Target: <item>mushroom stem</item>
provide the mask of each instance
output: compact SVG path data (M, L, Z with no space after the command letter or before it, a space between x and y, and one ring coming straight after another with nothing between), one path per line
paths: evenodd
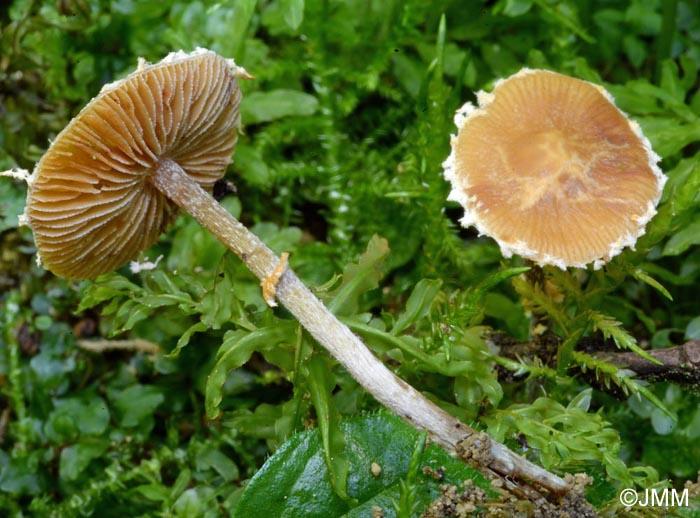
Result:
M381 403L416 428L428 431L432 440L454 454L457 450L457 444L476 432L431 402L415 389L392 373L364 344L361 340L333 315L291 270L287 269L280 278L276 293L277 298L297 319L304 328L346 368L353 378ZM159 191L196 219L216 236L227 248L236 253L259 279L264 280L274 272L280 262L277 256L259 239L219 204L172 160L165 159L160 161L150 180ZM519 456L500 443L490 440L491 461L486 467L503 476L525 478L557 493L565 493L570 488L564 480Z

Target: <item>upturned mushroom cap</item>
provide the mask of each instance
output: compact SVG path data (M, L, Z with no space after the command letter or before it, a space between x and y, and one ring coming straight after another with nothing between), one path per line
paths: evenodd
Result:
M627 246L633 246L654 214L666 179L656 164L659 160L637 124L631 121L615 106L612 98L602 87L550 71L524 69L509 78L497 82L493 93L478 92L478 108L468 103L456 113L455 122L459 129L458 135L452 138L452 153L444 164L445 175L452 185L450 198L465 206L465 215L461 222L466 227L473 225L479 232L496 239L505 257L518 254L541 265L551 264L563 268L570 266L582 267L592 262L597 269Z
M148 178L161 159L171 159L204 188L210 190L231 161L240 122L239 112L240 92L235 78L246 75L242 68L210 51L199 49L191 53L176 52L154 65L141 62L138 70L122 80L108 85L79 113L57 137L37 165L29 181L26 220L33 230L40 257L45 267L58 275L72 279L91 278L118 268L150 246L173 220L179 209L151 185Z

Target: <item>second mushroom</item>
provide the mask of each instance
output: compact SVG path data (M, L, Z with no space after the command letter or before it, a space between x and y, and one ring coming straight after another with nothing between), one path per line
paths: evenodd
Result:
M446 177L452 184L451 199L459 202L465 209L462 225L476 227L479 233L496 239L505 257L517 254L542 265L585 267L589 262L598 268L627 247L633 247L648 221L654 216L666 178L657 166L659 160L637 124L631 121L616 107L610 94L598 85L546 70L521 69L517 74L497 82L492 93L480 91L477 95L478 106L468 103L458 110L455 119L459 132L452 140L452 153L444 164Z

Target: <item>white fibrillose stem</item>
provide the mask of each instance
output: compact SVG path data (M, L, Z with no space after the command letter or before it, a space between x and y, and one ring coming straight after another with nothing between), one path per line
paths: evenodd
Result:
M297 319L303 327L343 365L357 382L386 407L416 428L427 431L431 440L452 453L456 453L458 443L477 432L430 401L414 388L396 376L365 346L363 342L332 314L290 269L286 269L277 283L276 297ZM173 160L163 159L150 178L156 188L210 231L229 249L238 255L252 272L263 281L275 275L280 260L262 241L232 216L192 179ZM503 476L523 479L559 494L565 493L571 488L563 479L519 456L500 443L490 440L490 464L482 467Z

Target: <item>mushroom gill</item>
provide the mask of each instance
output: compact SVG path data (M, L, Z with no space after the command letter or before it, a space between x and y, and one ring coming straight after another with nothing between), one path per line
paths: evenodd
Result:
M194 180L208 191L224 173L233 153L240 121L238 108L241 96L236 80L237 69L231 62L208 50L189 54L179 53L155 65L144 65L123 80L106 86L61 132L38 164L33 174L27 210L28 221L33 230L42 261L54 273L70 278L91 278L118 268L155 242L177 214L177 206L150 184L149 178L162 159L173 160Z

